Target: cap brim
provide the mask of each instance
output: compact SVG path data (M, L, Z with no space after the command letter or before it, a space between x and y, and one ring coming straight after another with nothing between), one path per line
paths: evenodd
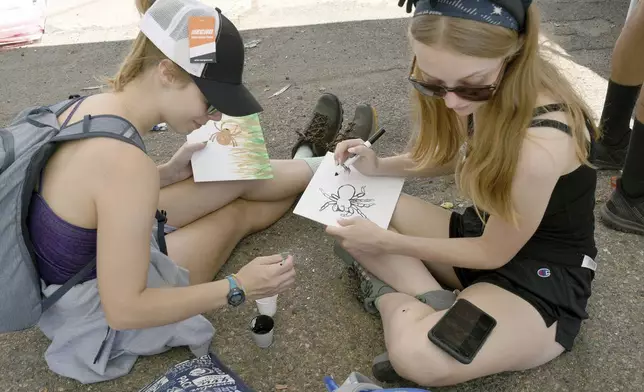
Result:
M196 84L207 99L208 103L224 114L234 117L239 117L254 114L263 111L263 108L247 88L242 84L234 84L219 82L198 77L191 75Z

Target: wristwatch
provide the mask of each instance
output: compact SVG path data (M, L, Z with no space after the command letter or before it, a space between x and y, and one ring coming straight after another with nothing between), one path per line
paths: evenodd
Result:
M229 281L230 287L229 292L227 296L228 304L234 307L236 307L244 303L246 298L245 293L242 287L238 283L234 276L230 275L225 278Z

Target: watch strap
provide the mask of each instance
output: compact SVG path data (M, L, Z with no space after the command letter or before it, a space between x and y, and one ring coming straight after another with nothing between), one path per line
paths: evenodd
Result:
M234 279L238 288L245 292L247 292L246 291L243 285L240 280L237 276L236 274L231 274L230 276Z
M230 275L226 277L230 285L230 290L232 290L239 287L239 286L236 279L231 275Z

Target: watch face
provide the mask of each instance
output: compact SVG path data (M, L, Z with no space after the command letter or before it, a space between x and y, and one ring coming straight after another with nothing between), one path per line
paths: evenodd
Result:
M242 291L238 289L234 289L230 295L229 296L228 301L229 299L229 304L233 306L237 306L241 305L244 301L245 297Z

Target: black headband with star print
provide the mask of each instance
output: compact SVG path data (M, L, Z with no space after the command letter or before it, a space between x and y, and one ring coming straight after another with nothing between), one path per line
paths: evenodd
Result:
M526 11L531 2L530 0L421 0L417 2L414 16L423 15L432 15L458 17L500 26L508 28L519 32L523 31Z

